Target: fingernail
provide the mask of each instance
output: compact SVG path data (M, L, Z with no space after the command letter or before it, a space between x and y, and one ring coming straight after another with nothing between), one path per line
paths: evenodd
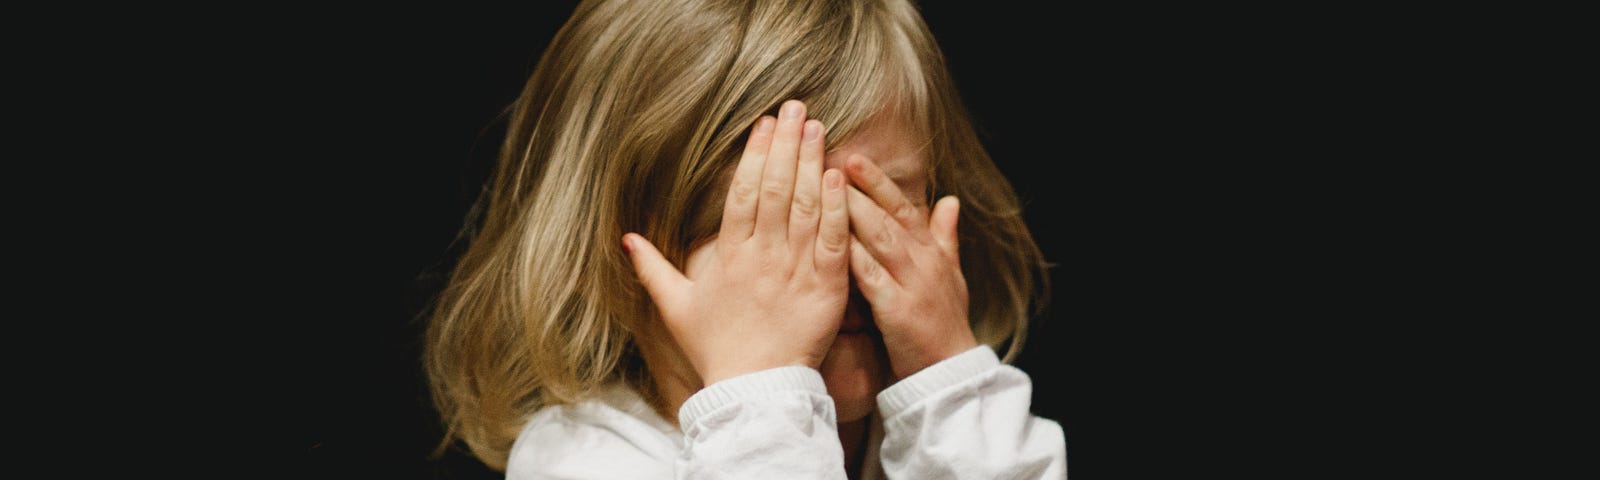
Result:
M800 118L803 106L802 102L795 100L785 101L782 107L780 113L784 118L791 119L796 119Z
M625 235L622 238L622 245L625 252L631 254L632 248L631 242L629 237Z
M842 174L837 170L831 169L825 172L824 179L825 184L829 190L838 190L842 185Z
M774 120L772 117L763 115L758 121L755 127L756 132L766 133L771 132L774 125Z
M816 121L807 121L804 127L803 139L806 141L814 141L820 136L822 127L820 122Z

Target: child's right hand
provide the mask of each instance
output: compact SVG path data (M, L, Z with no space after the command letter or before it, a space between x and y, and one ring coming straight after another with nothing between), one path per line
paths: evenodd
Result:
M640 279L658 308L668 328L706 385L734 376L782 366L801 365L817 368L826 354L840 324L848 297L849 249L849 223L842 172L823 169L823 125L817 121L806 121L805 105L793 99L782 106L778 120L763 115L752 131L730 187L712 261L695 279L686 278L646 239L632 232L622 237Z

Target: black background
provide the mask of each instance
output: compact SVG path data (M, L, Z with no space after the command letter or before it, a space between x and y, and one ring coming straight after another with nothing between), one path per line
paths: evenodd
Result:
M221 468L280 472L294 477L415 478L493 478L476 460L456 450L437 460L426 457L440 435L419 366L421 312L452 258L451 242L491 163L504 127L496 118L517 94L544 45L568 16L573 2L539 2L517 7L394 7L363 11L281 10L202 12L208 21L131 23L139 42L96 41L78 59L96 69L72 90L83 99L127 99L126 104L60 110L73 121L110 132L139 131L128 140L141 154L105 156L115 165L96 181L132 183L147 202L96 205L137 217L125 256L140 262L124 274L139 310L174 319L115 328L181 339L179 348L134 346L180 376L147 381L135 391L196 391L130 415L152 426L129 431L127 444L140 444L139 431L171 431L174 417L189 418L177 462L241 458ZM1395 292L1345 283L1373 266L1365 252L1389 236L1378 233L1392 217L1370 217L1366 229L1342 228L1384 185L1346 183L1351 177L1403 178L1374 140L1396 136L1404 110L1370 116L1376 84L1395 80L1375 67L1350 68L1350 36L1318 35L1320 12L1272 12L1276 22L1260 24L1241 12L1206 6L1101 11L1081 6L1003 8L966 2L925 2L922 8L989 150L1024 201L1026 219L1053 268L1051 308L1034 325L1019 365L1035 380L1034 412L1066 426L1074 470L1099 470L1104 457L1233 447L1220 439L1273 438L1282 424L1240 424L1239 413L1279 410L1316 394L1293 382L1326 366L1290 361L1317 338L1351 328L1331 320L1369 312L1354 298ZM179 284L147 280L144 272L176 272ZM145 372L112 363L107 370L137 379ZM1124 472L1161 462L1116 463ZM1263 335L1277 339L1263 343L1239 339Z

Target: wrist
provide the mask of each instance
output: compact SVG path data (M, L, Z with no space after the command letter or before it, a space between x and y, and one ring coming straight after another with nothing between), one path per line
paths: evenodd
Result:
M901 352L900 359L891 354L891 367L897 381L917 373L928 367L977 347L978 343L969 328L965 328L963 332L943 338L944 341L932 343L922 348L910 349Z
M815 370L817 365L810 365L803 361L760 360L762 361L736 362L722 362L709 367L699 372L704 386L709 386L722 380L763 371L786 367L806 367Z

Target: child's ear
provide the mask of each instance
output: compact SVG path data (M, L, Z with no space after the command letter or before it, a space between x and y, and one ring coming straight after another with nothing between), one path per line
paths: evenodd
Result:
M959 212L959 200L954 196L947 196L940 199L935 205L931 215L930 226L933 236L939 244L948 254L956 255L959 250L957 228Z

